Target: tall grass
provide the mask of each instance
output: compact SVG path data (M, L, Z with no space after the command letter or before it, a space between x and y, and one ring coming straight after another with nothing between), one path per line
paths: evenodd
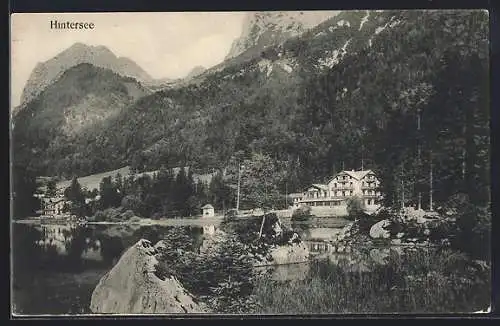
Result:
M322 262L311 266L310 275L304 280L297 280L284 283L265 279L258 281L254 289L254 294L259 305L259 313L296 314L327 313L431 313L470 312L488 307L490 303L490 272L489 267L484 268L468 259L464 255L446 250L444 251L422 251L400 256L392 255L387 265L372 265L370 272L349 272L341 266L326 262Z

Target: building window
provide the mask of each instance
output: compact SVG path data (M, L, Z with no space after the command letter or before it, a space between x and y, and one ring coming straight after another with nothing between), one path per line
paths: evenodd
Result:
M337 188L337 183L334 183L334 187Z
M353 195L353 191L351 189L350 191L350 195L352 196Z
M345 196L345 191L342 191L342 196Z

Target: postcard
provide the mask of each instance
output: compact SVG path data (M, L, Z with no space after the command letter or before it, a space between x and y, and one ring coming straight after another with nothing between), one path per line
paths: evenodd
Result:
M223 315L450 314L491 311L491 224L490 199L489 16L486 10L349 10L341 11L22 13L11 14L11 303L13 316L142 315L188 316Z

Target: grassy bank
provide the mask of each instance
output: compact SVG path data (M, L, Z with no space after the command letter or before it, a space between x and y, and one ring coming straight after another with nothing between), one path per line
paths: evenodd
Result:
M313 313L436 313L463 312L471 312L484 309L490 305L490 267L470 260L462 254L446 250L444 251L422 251L406 256L391 256L388 265L373 265L370 272L360 273L348 273L340 266L324 262L312 265L309 277L304 280L298 280L285 283L264 279L257 282L254 290L260 313L308 314Z

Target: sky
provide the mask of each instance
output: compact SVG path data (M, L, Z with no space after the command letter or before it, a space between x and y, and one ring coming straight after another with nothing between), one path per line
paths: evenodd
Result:
M22 90L36 64L50 59L77 42L93 45L105 45L116 55L130 58L154 78L175 78L184 77L196 66L200 65L208 68L221 62L228 53L232 43L242 32L244 12L184 12L150 13L90 13L12 14L11 19L11 100L13 108L19 104ZM50 29L50 20L92 22L96 26L91 30L62 30Z

